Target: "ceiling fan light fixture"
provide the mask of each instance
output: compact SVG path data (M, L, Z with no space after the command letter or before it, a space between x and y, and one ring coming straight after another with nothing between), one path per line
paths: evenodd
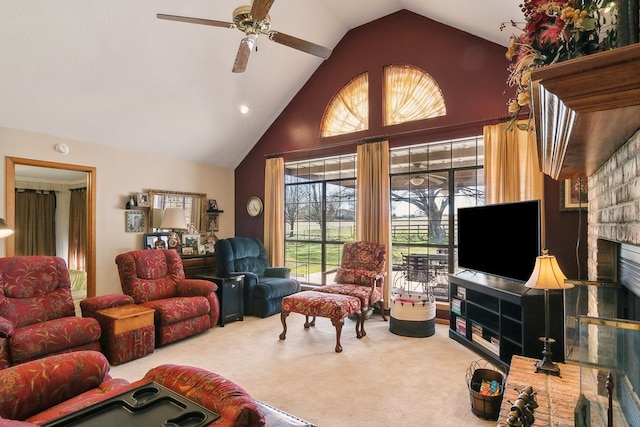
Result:
M241 41L232 72L241 73L245 71L251 50L254 46L256 38L260 35L265 35L272 41L327 60L331 54L332 50L299 38L271 30L271 20L269 12L275 0L252 0L251 6L239 6L232 12L233 22L164 14L155 14L158 19L198 24L226 28L237 29L243 32L246 37Z
M416 175L410 178L410 183L415 186L418 186L423 184L425 180L424 176Z

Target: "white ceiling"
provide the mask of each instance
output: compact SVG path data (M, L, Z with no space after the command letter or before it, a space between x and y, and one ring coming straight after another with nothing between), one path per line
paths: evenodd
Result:
M258 39L258 52L252 52L245 74L233 74L231 70L238 46L244 35L238 30L159 20L156 12L227 21L232 21L232 10L250 0L0 0L0 126L43 133L64 138L143 152L154 151L163 155L230 168L236 167L322 62L319 58L273 42L263 36ZM516 0L276 0L270 11L272 29L331 48L351 29L399 10L405 9L505 46L512 31L511 26L501 32L501 23L523 18ZM244 117L237 112L241 103L250 105L251 113Z

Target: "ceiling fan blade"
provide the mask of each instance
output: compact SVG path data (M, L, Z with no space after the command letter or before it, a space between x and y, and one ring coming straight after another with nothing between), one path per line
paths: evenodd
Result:
M304 52L320 57L324 59L328 59L332 52L332 50L328 48L279 32L275 31L270 31L268 37L273 41Z
M198 24L218 27L231 28L236 28L236 24L229 22L214 20L199 18L180 16L164 14L156 14L157 18L160 19Z
M255 42L255 36L248 36L243 39L240 44L234 63L233 67L232 72L237 73L241 73L245 71L249 58L250 54Z
M253 0L250 13L253 19L258 22L263 20L267 15L271 7L275 0Z

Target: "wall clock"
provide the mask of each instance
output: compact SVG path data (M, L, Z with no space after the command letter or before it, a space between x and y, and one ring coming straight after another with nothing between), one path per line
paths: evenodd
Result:
M254 196L250 198L249 199L247 203L247 211L250 216L255 217L259 216L262 213L263 209L263 204L262 200L258 197Z

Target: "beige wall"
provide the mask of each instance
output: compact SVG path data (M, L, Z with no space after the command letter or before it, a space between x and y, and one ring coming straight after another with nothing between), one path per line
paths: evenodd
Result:
M116 254L130 250L142 248L142 233L126 233L124 223L125 219L124 208L128 195L150 189L206 193L209 198L217 200L219 208L225 211L220 217L220 231L216 233L219 237L231 237L234 231L234 171L202 164L175 160L157 155L108 148L84 142L63 139L50 136L0 127L0 174L2 181L0 200L0 217L5 217L6 208L5 181L5 157L10 156L96 167L97 188L96 237L96 295L121 292L115 261ZM71 150L67 155L58 154L54 148L57 143L66 143ZM5 256L5 245L0 241L0 256ZM153 152L153 143L149 142L149 152Z

